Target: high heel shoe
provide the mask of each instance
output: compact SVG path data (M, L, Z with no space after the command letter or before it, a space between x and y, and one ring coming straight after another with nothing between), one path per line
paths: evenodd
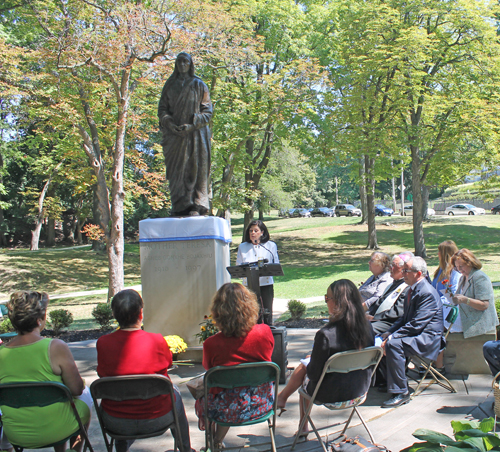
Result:
M277 415L279 416L277 417L281 417L282 414L288 410L284 407L277 407L279 411Z

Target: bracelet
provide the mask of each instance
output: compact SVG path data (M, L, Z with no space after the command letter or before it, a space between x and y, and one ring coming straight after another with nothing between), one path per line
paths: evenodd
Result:
M466 304L469 305L470 305L470 298L467 298L467 300Z

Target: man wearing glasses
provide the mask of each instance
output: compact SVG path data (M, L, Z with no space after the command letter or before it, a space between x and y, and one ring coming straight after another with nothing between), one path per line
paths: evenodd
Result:
M410 287L404 305L404 314L387 332L382 335L383 341L382 346L385 352L387 390L392 396L382 404L382 408L394 408L409 402L410 398L405 370L406 366L406 358L415 354L432 360L436 359L441 348L441 344L443 328L443 317L440 296L426 279L427 269L425 261L420 257L414 257L405 262L403 269L405 283Z

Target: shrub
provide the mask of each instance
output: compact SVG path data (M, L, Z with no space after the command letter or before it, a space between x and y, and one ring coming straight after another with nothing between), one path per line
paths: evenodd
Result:
M68 327L74 322L73 316L71 312L65 309L57 309L49 312L50 322L55 335L59 335L63 329Z
M102 330L106 330L111 328L111 322L113 319L113 315L111 307L108 303L98 303L92 311L92 315L100 326Z
M9 333L9 332L13 332L14 330L13 326L9 318L4 318L4 320L0 322L0 334Z
M306 310L306 304L298 300L289 300L288 305L288 309L290 313L292 320L298 320L305 314Z

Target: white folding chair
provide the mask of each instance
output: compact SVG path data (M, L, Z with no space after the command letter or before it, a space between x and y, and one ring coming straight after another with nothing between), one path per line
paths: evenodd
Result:
M299 388L299 394L302 395L304 416L300 424L291 449L293 450L296 445L306 421L309 422L324 451L327 452L326 444L322 440L318 430L323 430L340 424L332 424L318 429L314 424L311 417L311 411L314 404L318 405L322 405L331 410L337 410L352 409L349 417L341 434L342 436L349 426L355 411L368 433L373 443L375 443L374 437L366 424L357 407L363 403L366 399L369 387L364 394L352 401L346 401L333 404L320 402L316 400L316 396L320 388L326 374L332 372L345 374L360 370L364 370L370 368L370 377L372 377L383 355L383 351L381 347L368 347L361 350L355 350L337 353L331 356L326 362L313 394L309 395L303 388Z

